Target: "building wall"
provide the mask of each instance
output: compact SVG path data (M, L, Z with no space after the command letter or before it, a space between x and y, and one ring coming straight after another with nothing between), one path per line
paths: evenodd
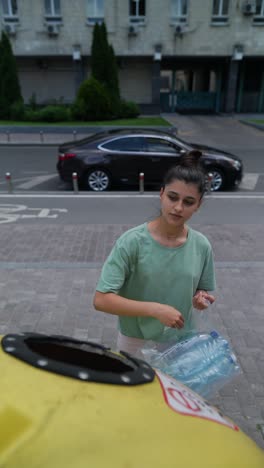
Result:
M260 25L253 24L253 16L245 16L242 12L242 6L245 0L230 0L229 17L227 24L215 25L211 22L213 0L189 0L189 10L187 24L184 32L181 37L174 34L175 26L171 19L170 0L153 0L146 2L146 24L140 28L137 37L128 38L128 1L118 0L119 5L118 22L118 30L113 36L113 42L117 53L127 55L137 53L144 55L152 55L156 44L162 44L162 54L167 55L182 55L231 56L233 44L242 43L245 47L245 55L263 55L263 41L264 24Z
M21 89L25 102L28 102L32 96L34 94L38 103L48 103L55 99L65 103L69 103L73 101L75 96L74 75L74 70L72 64L72 60L68 59L53 60L49 59L19 59L19 74Z
M233 44L242 43L245 47L245 55L263 55L263 35L264 25L254 25L252 16L244 16L241 11L244 0L230 1L229 20L226 25L211 25L212 0L189 0L189 8L188 21L184 32L181 37L174 34L175 26L171 21L170 6L170 0L146 0L146 25L140 26L138 35L130 37L128 33L129 21L128 1L120 0L105 0L105 19L109 34L109 39L113 44L117 55L124 56L136 55L143 56L153 56L155 44L162 44L162 53L166 55L214 55L227 56L232 54ZM86 0L80 0L74 3L67 0L61 0L62 23L58 37L53 38L49 37L45 26L44 9L44 0L18 0L18 6L19 24L16 37L12 39L14 52L17 56L44 55L71 55L73 44L81 44L82 55L89 55L91 44L93 27L86 22L87 14L87 5Z
M151 103L152 97L151 83L152 73L152 64L150 63L146 65L143 61L134 61L126 61L119 73L120 83L120 90L121 94L125 99L139 103Z
M161 70L195 70L195 82L200 79L199 89L207 88L202 78L205 60L210 60L215 63L209 68L209 72L217 72L223 67L225 75L232 56L234 45L239 44L244 46L244 59L252 57L264 63L264 23L255 26L253 16L242 15L242 5L245 0L230 0L229 17L227 24L216 25L212 24L212 10L213 0L189 0L188 17L181 34L175 34L176 23L171 19L171 0L146 0L146 14L145 23L139 27L136 35L129 35L129 0L105 0L105 20L108 31L108 37L113 46L120 63L120 89L123 98L144 104L157 103L158 88L158 75L154 60L155 48L159 47L161 51ZM19 21L16 35L10 37L14 53L18 57L19 71L23 95L26 101L36 91L38 101L43 102L63 96L66 102L72 102L78 89L77 76L88 77L90 72L89 61L92 39L93 25L87 23L87 0L79 0L75 2L67 0L61 0L61 8L62 22L57 36L49 37L45 23L44 0L17 0ZM80 47L82 62L82 73L76 74L76 64L73 60L73 50L76 45ZM3 21L0 17L0 29L3 28ZM235 102L235 86L233 91L233 102ZM259 90L249 89L258 95ZM41 65L41 61L47 62L45 66ZM222 86L226 86L226 81L222 81Z

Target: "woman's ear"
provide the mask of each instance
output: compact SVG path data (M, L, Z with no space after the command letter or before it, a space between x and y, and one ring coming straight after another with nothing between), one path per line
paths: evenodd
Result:
M161 187L160 192L160 199L163 194L164 192L164 187Z
M195 211L197 211L201 206L203 202L203 198L202 197L199 201Z

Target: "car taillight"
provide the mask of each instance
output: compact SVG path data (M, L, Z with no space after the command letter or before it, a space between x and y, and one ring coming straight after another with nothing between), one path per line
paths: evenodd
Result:
M64 161L68 159L71 159L77 156L76 155L75 153L59 153L58 157L59 161Z

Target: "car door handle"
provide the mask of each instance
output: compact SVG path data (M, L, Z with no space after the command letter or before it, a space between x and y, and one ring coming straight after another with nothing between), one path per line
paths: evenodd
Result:
M157 158L153 157L152 159L151 157L151 161L155 162L159 162L161 158Z

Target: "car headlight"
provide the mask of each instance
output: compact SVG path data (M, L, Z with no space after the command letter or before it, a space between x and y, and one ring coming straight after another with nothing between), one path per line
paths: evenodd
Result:
M227 158L228 162L237 170L240 170L242 165L242 164L239 160L235 160L230 158Z

